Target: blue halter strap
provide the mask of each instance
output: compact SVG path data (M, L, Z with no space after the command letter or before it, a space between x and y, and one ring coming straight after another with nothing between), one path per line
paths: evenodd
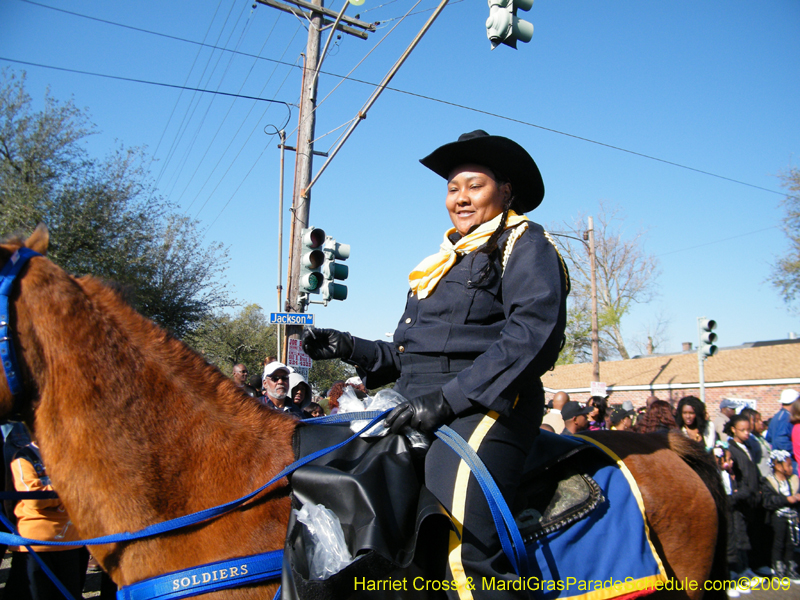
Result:
M13 282L26 262L32 257L42 255L25 247L21 247L13 254L0 273L0 356L8 385L12 395L16 396L22 392L22 385L10 330L9 298Z

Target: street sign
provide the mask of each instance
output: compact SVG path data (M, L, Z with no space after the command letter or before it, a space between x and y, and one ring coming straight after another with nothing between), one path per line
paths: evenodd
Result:
M301 325L314 325L314 315L306 313L270 313L270 324Z
M302 342L298 339L288 339L288 345L287 364L303 375L307 381L308 379L309 372L313 364L313 362L309 355L302 350Z

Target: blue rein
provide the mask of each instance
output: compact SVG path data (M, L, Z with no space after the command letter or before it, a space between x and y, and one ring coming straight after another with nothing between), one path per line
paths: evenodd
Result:
M249 557L226 560L155 577L123 588L117 592L117 600L176 600L204 593L275 579L281 575L283 549ZM128 532L69 542L44 541L21 537L15 533L0 532L0 543L18 546L66 546L95 545L134 541L177 530L221 516L239 507L297 469L347 444L382 420L390 410L340 414L308 420L316 424L332 424L371 419L368 424L343 442L317 451L289 465L258 489L234 501L146 527L136 532ZM435 432L436 436L452 449L466 462L485 494L504 551L518 576L527 577L528 563L526 548L512 515L495 482L474 450L450 427L442 426ZM12 283L28 259L41 254L22 246L12 256L0 272L0 356L10 391L15 397L23 391L9 328L9 299ZM14 532L13 527L3 518L3 522ZM20 499L21 495L14 494L15 498Z
M280 578L283 550L275 550L251 557L240 558L204 565L151 578L120 589L117 594L118 600L176 600L216 590ZM259 489L232 502L149 526L137 532L128 532L84 540L68 542L55 542L35 540L0 532L0 543L15 545L76 546L134 541L172 531L220 516L240 506L298 468L345 445L372 427L388 414L389 410L344 414L314 419L314 423L325 424L343 423L348 421L372 419L365 427L339 444L317 451L289 465ZM527 577L528 571L527 551L512 515L495 482L478 456L458 434L448 426L442 426L435 432L436 436L457 453L469 466L485 494L500 538L501 544L515 571L521 577Z

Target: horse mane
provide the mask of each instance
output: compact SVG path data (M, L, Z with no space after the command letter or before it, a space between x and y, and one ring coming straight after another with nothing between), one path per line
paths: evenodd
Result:
M176 383L187 390L191 388L188 381L196 375L210 388L220 391L216 394L209 395L208 399L217 404L219 408L232 407L238 413L245 410L250 418L256 413L261 411L260 406L242 392L215 366L209 363L198 353L176 338L169 332L143 316L131 305L125 288L119 284L99 279L92 276L85 276L74 279L95 307L98 313L104 315L111 325L110 330L116 333L124 332L124 337L135 345L144 347L146 353L163 361L162 366L168 370Z

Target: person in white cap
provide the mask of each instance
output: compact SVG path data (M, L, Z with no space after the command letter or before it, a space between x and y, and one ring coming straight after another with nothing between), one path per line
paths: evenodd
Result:
M767 441L772 445L773 450L783 450L792 454L792 433L793 425L790 419L791 415L789 409L793 402L800 398L800 393L793 389L786 389L782 391L780 398L781 408L770 420L769 428L765 437ZM797 461L793 458L793 468L795 473L797 473Z
M262 402L268 407L282 412L286 412L298 418L303 418L302 410L294 404L292 398L289 397L289 375L294 370L280 362L274 361L264 367L263 381L265 396L261 398Z

